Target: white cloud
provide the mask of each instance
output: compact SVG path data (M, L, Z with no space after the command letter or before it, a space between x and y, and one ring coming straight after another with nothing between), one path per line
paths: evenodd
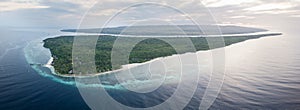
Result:
M45 8L49 8L49 6L47 6L39 5L39 4L35 2L32 2L28 3L30 2L15 1L8 1L4 2L0 2L0 12L11 11L13 11L23 9L38 9Z
M289 2L283 2L281 3L272 3L264 4L248 8L247 8L243 10L252 11L259 11L274 10L281 10L288 9L298 6L295 4L293 4Z
M78 5L82 7L83 8L90 8L91 7L99 1L100 0L62 0L65 2L73 3Z
M120 10L116 9L102 9L104 10L99 10L93 11L93 10L89 12L89 15L96 16L111 16L115 14Z
M300 18L300 15L291 15L290 17Z
M254 19L256 17L248 16L233 16L229 18L238 19Z
M292 2L300 2L300 0L289 0Z
M266 11L259 11L253 13L255 14L282 14L295 13L299 11L297 10L270 10Z
M108 4L108 5L121 3L122 2L133 3L131 2L136 2L139 0L63 0L61 1L72 3L77 4L83 8L87 8L86 9L90 8L94 5L100 5L104 6ZM112 8L114 8L113 6Z
M258 0L203 0L202 2L205 6L210 7L220 7L227 6L238 5L245 4L256 3L260 3L260 1Z
M206 23L205 19L211 15L207 14L206 16L206 8L201 7L200 2L206 7L208 7L219 23L220 22L234 20L235 22L239 20L247 22L255 19L252 18L260 18L262 14L266 14L263 16L272 16L273 14L277 14L277 16L294 17L299 18L300 6L300 0L231 0L176 0L176 2L173 0L151 0L147 1L143 0L0 0L0 13L10 11L6 14L12 16L8 13L16 13L14 14L19 15L20 11L23 15L30 16L34 15L34 19L37 19L41 21L56 20L60 22L65 22L69 23L70 21L74 24L82 18L84 18L87 10L91 11L87 13L87 17L91 17L90 18L91 25L95 22L105 22L108 18L116 13L121 9L139 3L147 2L154 3L169 5L173 7L177 8L200 22L204 22ZM136 21L141 20L148 18L158 17L166 20L167 21L182 20L184 23L183 17L175 13L172 13L167 10L158 9L156 6L152 8L141 8L137 10L130 10L129 13L122 14L125 21L130 20ZM9 16L4 16L3 19L7 19L9 21ZM37 9L35 10L24 10L25 9ZM169 15L175 16L170 18ZM51 21L49 24L53 24ZM135 19L131 19L131 17ZM47 8L49 9L42 9Z

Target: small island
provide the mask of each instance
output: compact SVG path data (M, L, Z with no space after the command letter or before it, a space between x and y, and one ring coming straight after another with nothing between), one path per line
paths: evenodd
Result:
M186 53L191 51L186 50L186 44L178 44L181 50L181 53L177 53L173 47L167 43L161 40L152 38L148 38L144 40L136 45L131 52L129 58L129 63L139 63L146 62L159 57L164 57L176 54L181 54ZM74 36L57 36L59 37L44 39L44 47L50 49L53 59L52 65L53 65L57 74L64 75L75 75L72 71L72 49ZM96 68L99 73L115 70L117 69L112 69L111 60L111 53L114 42L119 36L100 35L97 42L95 53L95 60ZM239 36L232 36L224 37L225 46L251 39L256 39L261 37L268 36L281 35L279 32L274 34L263 34L259 35ZM188 37L192 42L195 47L196 51L206 50L210 49L206 39L206 37ZM175 40L182 39L179 37L166 37L163 39ZM140 39L137 37L126 37L128 40L133 39ZM208 39L217 39L217 37L211 37ZM125 65L124 63L119 65ZM215 48L220 48L219 46Z

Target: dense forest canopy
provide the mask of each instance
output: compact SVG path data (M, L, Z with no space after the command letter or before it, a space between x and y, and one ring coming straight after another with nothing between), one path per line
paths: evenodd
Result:
M188 37L196 49L193 51L187 47L185 43L177 43L176 46L180 48L174 49L171 45L164 41L159 39L151 38L145 38L134 47L131 52L129 56L129 63L140 63L148 61L155 58L169 56L175 54L180 54L188 52L192 52L202 50L206 50L210 49L206 39L220 39L215 37L214 38L196 37ZM44 47L49 48L52 54L54 60L52 64L54 67L57 73L62 74L75 74L72 71L72 51L74 36L59 36L59 37L44 39ZM98 37L95 53L95 61L96 67L98 72L104 72L112 70L111 57L111 53L115 40L119 37L113 36L103 35ZM224 37L225 46L244 41L249 39L253 39L265 36L270 36L268 35L251 35L253 36ZM165 39L172 41L183 39L187 38L173 37L166 37ZM133 37L124 37L129 40L129 41L133 39L140 39ZM123 63L119 65L124 65ZM118 69L117 67L113 69Z

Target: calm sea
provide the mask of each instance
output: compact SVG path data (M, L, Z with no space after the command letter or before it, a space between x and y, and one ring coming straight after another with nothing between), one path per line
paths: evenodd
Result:
M223 85L219 94L216 100L211 107L211 109L276 109L280 110L285 109L300 109L300 42L299 32L296 27L284 28L277 27L276 30L284 34L280 36L274 36L250 40L232 45L225 48L226 56L226 72ZM0 54L0 110L19 110L23 109L30 110L51 110L60 109L83 110L90 109L81 96L75 84L74 79L70 78L62 78L52 75L50 69L43 67L31 67L29 63L38 63L45 64L49 60L50 54L48 50L42 47L42 40L48 36L58 34L55 30L47 29L43 30L29 29L7 30L1 29ZM104 87L111 97L125 105L138 108L143 108L153 106L161 103L172 95L176 89L176 83L171 82L159 88L153 92L145 94L123 90L119 85L114 82L110 82ZM197 88L191 100L184 109L198 109L202 97L209 77L204 71L200 76ZM127 85L151 84L151 81L139 82L126 82ZM193 74L194 69L190 68L186 74ZM115 79L112 77L106 76L101 79ZM186 84L195 83L192 81L187 81ZM99 87L98 85L88 86L89 87ZM201 52L198 54L206 54L206 52Z

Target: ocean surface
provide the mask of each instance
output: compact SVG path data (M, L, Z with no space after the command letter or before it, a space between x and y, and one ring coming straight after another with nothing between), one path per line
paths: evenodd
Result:
M50 51L42 47L42 40L53 35L61 34L55 29L16 29L12 30L6 29L1 29L0 54L0 110L53 110L57 109L86 110L91 109L82 97L77 87L100 88L104 88L112 98L124 105L136 108L146 108L158 105L166 100L173 95L178 86L178 80L182 81L185 86L194 85L197 87L192 95L192 97L184 109L198 109L209 79L210 64L209 51L197 52L198 60L203 63L199 64L200 71L197 84L193 79L198 74L193 66L187 68L183 74L187 75L187 79L181 80L179 75L173 70L173 74L169 74L165 77L163 86L158 87L155 91L147 93L138 93L126 90L123 86L137 88L136 91L143 90L147 90L147 88L155 88L155 85L161 74L155 74L157 77L150 80L146 79L142 76L136 75L137 80L118 82L113 75L107 75L100 77L103 85L99 84L79 84L74 81L74 78L63 78L53 75L50 69L45 67L37 65L33 66L29 64L46 64L50 58ZM300 108L300 42L299 33L296 27L285 28L280 26L271 28L284 34L280 36L273 36L250 40L225 47L225 75L223 85L216 99L210 109L276 109L280 110L285 109L290 109L292 110ZM142 71L146 69L142 66L131 71ZM187 87L186 90L193 89ZM183 94L182 99L186 99Z

